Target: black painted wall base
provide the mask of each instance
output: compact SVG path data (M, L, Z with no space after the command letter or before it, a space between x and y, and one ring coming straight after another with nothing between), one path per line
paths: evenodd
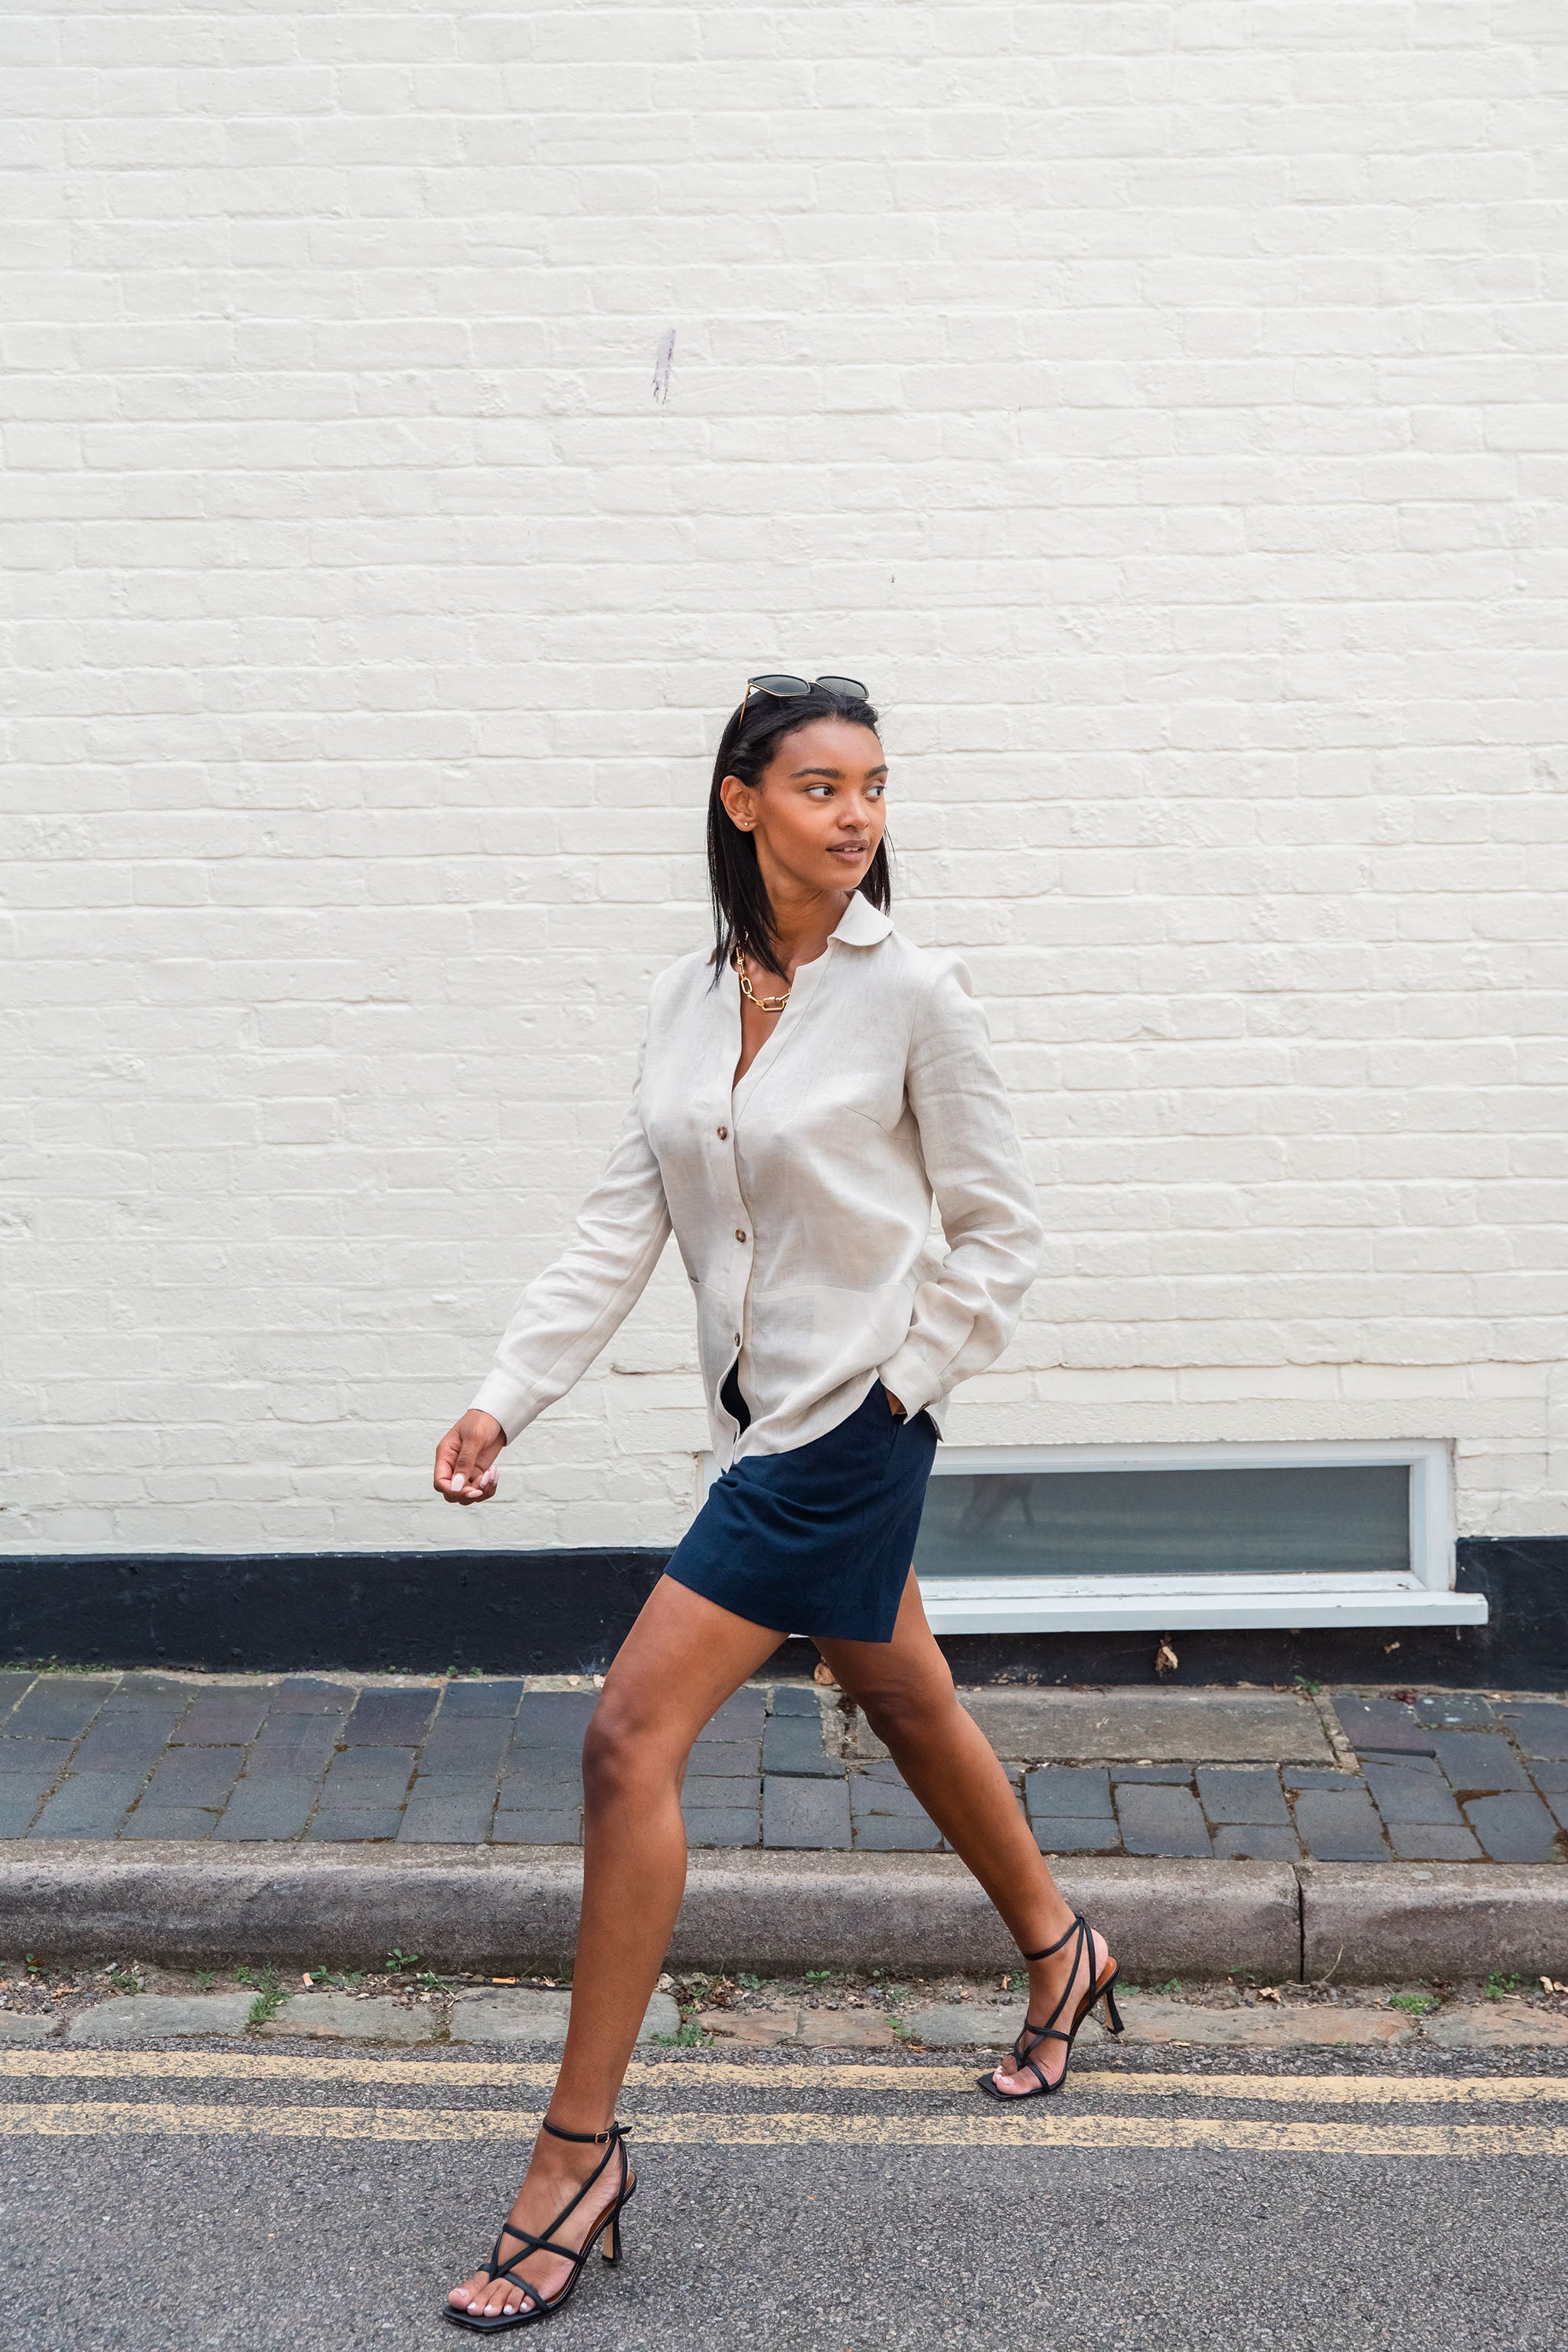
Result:
M449 1666L512 1673L601 1672L613 1656L668 1557L661 1548L615 1550L348 1553L218 1556L204 1554L16 1555L0 1559L0 1626L9 1661L258 1672L315 1669L439 1672ZM1488 1595L1491 1622L1480 1627L1280 1633L1216 1631L1173 1635L1177 1670L1156 1678L1153 1633L950 1636L942 1644L961 1683L1142 1684L1289 1683L1295 1675L1328 1681L1434 1684L1450 1687L1568 1688L1568 1538L1461 1541L1459 1585ZM808 1642L788 1642L777 1654L777 1672L809 1671L816 1654Z

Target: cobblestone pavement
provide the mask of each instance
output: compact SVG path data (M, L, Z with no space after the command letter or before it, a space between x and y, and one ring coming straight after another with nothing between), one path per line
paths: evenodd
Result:
M590 1678L364 1679L0 1672L0 1838L574 1844L581 1837L579 1748L596 1697ZM1465 1692L1397 1693L987 1689L964 1695L1013 1777L1043 1850L1055 1853L1281 1860L1568 1862L1568 1699ZM715 1716L695 1746L683 1796L690 1841L698 1846L905 1852L939 1849L943 1842L863 1722L832 1690L784 1683L745 1687Z

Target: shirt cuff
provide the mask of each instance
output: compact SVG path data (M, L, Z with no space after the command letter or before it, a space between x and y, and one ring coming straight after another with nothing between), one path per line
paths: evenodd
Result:
M877 1372L885 1389L900 1400L910 1422L942 1394L922 1351L906 1342Z
M485 1412L500 1423L510 1444L534 1416L528 1401L528 1391L520 1388L501 1372L492 1370L471 1402L469 1410Z

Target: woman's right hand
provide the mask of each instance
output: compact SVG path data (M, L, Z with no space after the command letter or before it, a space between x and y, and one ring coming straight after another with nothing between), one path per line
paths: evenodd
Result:
M497 1490L497 1474L494 1465L508 1441L504 1430L492 1414L471 1409L442 1437L436 1453L434 1478L435 1489L449 1502L464 1505L485 1501Z

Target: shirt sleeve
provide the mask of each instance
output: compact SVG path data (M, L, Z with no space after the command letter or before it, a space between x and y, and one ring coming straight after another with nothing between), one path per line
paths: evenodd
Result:
M572 1241L558 1258L522 1295L499 1346L494 1364L470 1408L489 1412L500 1423L510 1442L581 1378L639 1299L672 1229L659 1166L645 1130L640 1106L642 1055L633 1100L604 1172L582 1208Z
M1045 1238L1036 1195L1004 1085L992 1055L984 1013L973 999L968 973L957 957L942 957L917 1010L906 1076L907 1098L919 1128L925 1165L948 1244L940 1274L917 1289L908 1337L879 1373L886 1388L902 1402L910 1417L996 1360L1014 1334L1026 1293L1038 1270Z

